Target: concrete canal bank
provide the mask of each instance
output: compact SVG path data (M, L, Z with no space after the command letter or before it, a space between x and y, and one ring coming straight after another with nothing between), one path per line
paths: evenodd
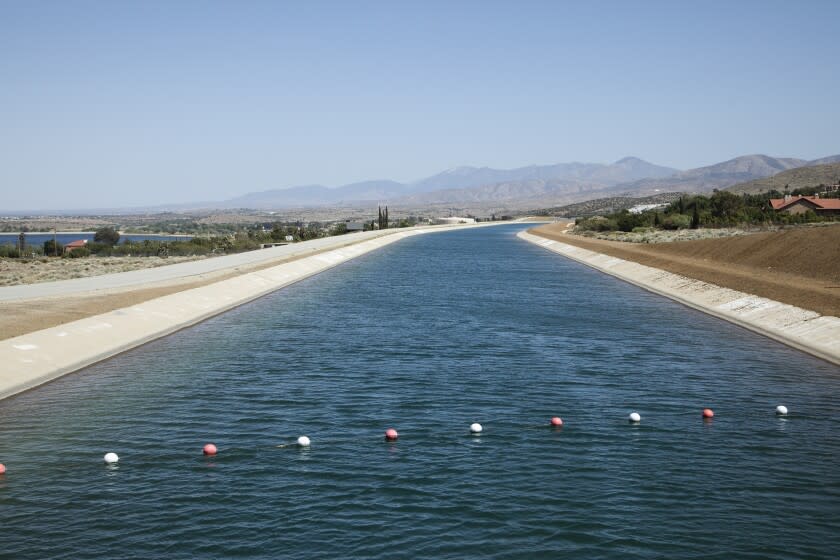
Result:
M523 231L517 235L522 239L638 286L714 316L718 317L833 363L840 365L840 318L822 315L818 313L758 296L722 287L619 258L613 257L542 237Z
M340 247L324 250L326 241L319 240L316 254L229 278L200 287L149 300L139 304L0 341L0 399L13 395L202 321L356 257L409 237L470 227L485 227L493 224L441 226L396 231L392 233L375 232L357 237L357 242L349 244L346 239L333 239L333 243L342 242ZM54 290L63 288L65 294L78 290L89 290L100 284L122 286L128 282L153 281L155 270L147 270L140 274L124 273L128 278L107 279L103 277L68 281L58 288L52 286L30 287L42 297L55 297ZM271 249L233 256L227 266L233 269L248 260L271 258ZM289 247L298 252L313 249L304 247ZM170 275L171 271L158 270L158 274Z

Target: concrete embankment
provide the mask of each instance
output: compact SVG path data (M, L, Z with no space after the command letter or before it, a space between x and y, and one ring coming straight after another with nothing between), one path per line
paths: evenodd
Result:
M522 231L517 236L527 241L638 286L714 316L721 318L768 337L836 364L840 365L840 318L828 316L773 300L726 288L659 269L592 251Z
M444 226L403 230L385 235L358 237L359 242L219 281L211 284L146 301L140 304L0 341L0 400L197 323L351 259L408 237L428 233L482 226Z

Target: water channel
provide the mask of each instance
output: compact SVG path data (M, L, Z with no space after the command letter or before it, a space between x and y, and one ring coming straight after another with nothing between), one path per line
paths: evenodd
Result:
M711 558L832 558L840 548L840 368L604 275L514 237L521 224L410 237L201 324L0 403L0 459L10 470L0 478L0 557L17 558ZM310 449L277 448L303 434L312 438ZM387 444L381 435L388 426L400 430L400 440ZM102 464L106 450L120 454L118 467ZM207 441L221 449L213 459L200 454ZM485 427L480 438L467 433L472 421ZM791 409L786 419L773 415L778 403ZM546 426L554 415L564 418L562 430ZM639 411L643 422L630 426L625 417ZM712 422L700 419L705 406L715 410Z

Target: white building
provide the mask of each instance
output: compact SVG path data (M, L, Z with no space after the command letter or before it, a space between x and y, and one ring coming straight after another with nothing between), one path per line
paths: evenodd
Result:
M475 219L463 217L452 216L450 217L433 218L431 221L432 224L438 225L461 224L471 223L475 223Z

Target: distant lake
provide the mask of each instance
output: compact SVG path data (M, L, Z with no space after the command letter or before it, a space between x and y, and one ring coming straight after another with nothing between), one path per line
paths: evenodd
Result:
M146 240L161 241L182 241L191 239L193 236L187 235L125 234L120 236L120 243L127 240L134 241L142 241ZM92 242L94 237L94 232L81 232L77 233L62 233L56 235L57 242L64 245L73 241L84 239ZM26 233L26 245L42 246L45 241L53 239L53 234L49 233L44 233L30 234ZM0 244L6 244L17 245L18 241L19 233L0 233Z
M768 560L837 558L840 550L840 368L591 269L514 237L530 223L420 235L385 247L214 318L0 403L0 459L9 469L0 479L0 557L18 560L51 558L424 559L685 559ZM276 448L304 433L312 439L311 448ZM108 450L120 454L119 465L108 468L101 459ZM211 441L220 448L217 457L203 457L202 446ZM386 443L382 434L390 426L400 431L399 441ZM484 424L480 438L467 433L472 421ZM631 410L641 413L642 423L630 426L626 419ZM565 420L562 430L547 427L554 414ZM702 421L701 410L708 406L716 411L713 421ZM777 404L789 406L790 417L775 417Z

